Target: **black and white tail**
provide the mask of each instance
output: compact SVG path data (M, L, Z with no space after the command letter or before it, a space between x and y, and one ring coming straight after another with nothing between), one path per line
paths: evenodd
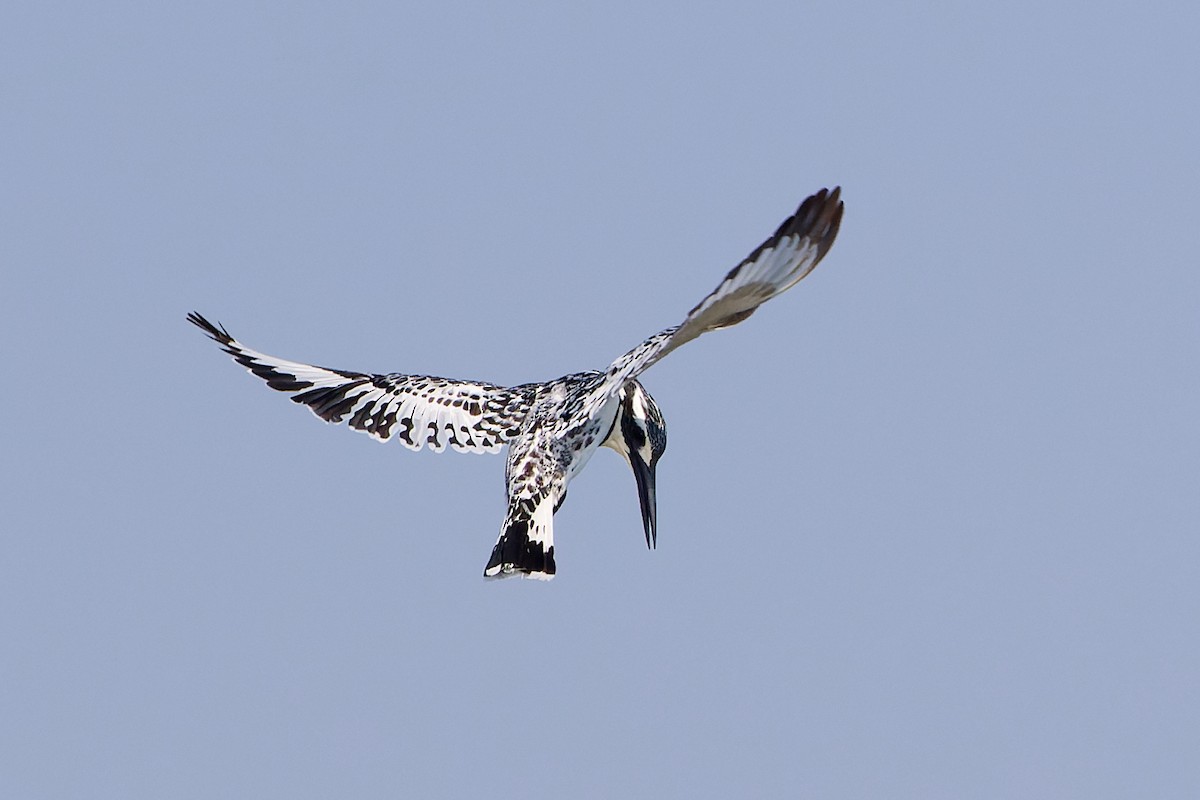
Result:
M494 547L484 573L485 578L497 579L517 576L542 580L551 580L556 572L553 539L553 517L555 505L551 498L544 497L535 505L531 500L516 500L511 504L500 536Z

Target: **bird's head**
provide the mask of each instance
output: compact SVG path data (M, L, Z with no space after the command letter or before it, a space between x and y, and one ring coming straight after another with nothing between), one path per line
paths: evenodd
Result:
M635 474L647 545L651 548L656 547L656 503L655 474L656 464L665 451L667 441L665 421L659 407L637 380L626 383L619 397L620 407L612 434L605 443L624 457Z

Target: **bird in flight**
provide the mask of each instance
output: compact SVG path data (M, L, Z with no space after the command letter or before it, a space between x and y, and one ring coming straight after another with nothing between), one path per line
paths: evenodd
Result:
M552 518L566 498L568 485L598 448L605 445L623 456L635 475L647 547L656 547L656 465L666 449L666 425L659 407L638 380L639 375L674 349L704 333L734 325L748 318L761 304L790 288L811 272L833 244L844 211L839 188L814 193L677 325L655 334L614 361L606 370L575 373L552 380L505 387L487 383L398 373L376 374L326 368L276 358L247 348L222 327L193 312L187 317L246 369L329 423L344 423L382 442L397 439L410 450L452 448L460 452L497 453L507 444L506 481L508 509L484 573L485 578L524 577L547 580L556 573Z

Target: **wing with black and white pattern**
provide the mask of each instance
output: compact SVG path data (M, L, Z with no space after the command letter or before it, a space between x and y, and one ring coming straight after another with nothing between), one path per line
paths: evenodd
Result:
M395 438L411 450L419 450L426 445L438 453L448 445L459 452L496 453L516 435L530 407L532 391L521 387L511 389L490 384L402 374L370 374L319 367L280 359L246 348L223 329L194 312L187 317L239 363L274 389L291 394L292 401L308 406L317 416L330 423L348 422L349 426L383 442Z
M839 186L831 190L823 189L804 200L796 212L784 221L774 233L728 274L718 287L693 308L682 323L652 336L619 358L607 369L602 388L589 401L589 410L594 410L620 391L623 386L673 350L704 333L732 326L748 318L760 305L790 288L810 273L829 250L837 234L843 213Z

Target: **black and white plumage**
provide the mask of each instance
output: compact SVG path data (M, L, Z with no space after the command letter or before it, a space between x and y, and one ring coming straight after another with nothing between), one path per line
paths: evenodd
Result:
M401 374L372 374L325 368L280 359L246 348L224 329L194 312L187 316L240 364L326 421L347 424L381 442L396 439L414 451L426 446L440 453L447 445L460 452L495 453L507 445L506 480L508 509L484 575L490 579L518 575L549 580L556 573L552 518L565 498L568 485L600 446L608 446L625 458L635 475L648 548L657 545L655 468L667 445L663 414L636 378L669 352L704 333L735 325L750 316L760 305L803 279L832 247L843 213L839 187L812 194L771 236L726 276L719 286L692 309L682 323L654 335L614 361L606 370L576 373L549 381L506 387L486 383Z

